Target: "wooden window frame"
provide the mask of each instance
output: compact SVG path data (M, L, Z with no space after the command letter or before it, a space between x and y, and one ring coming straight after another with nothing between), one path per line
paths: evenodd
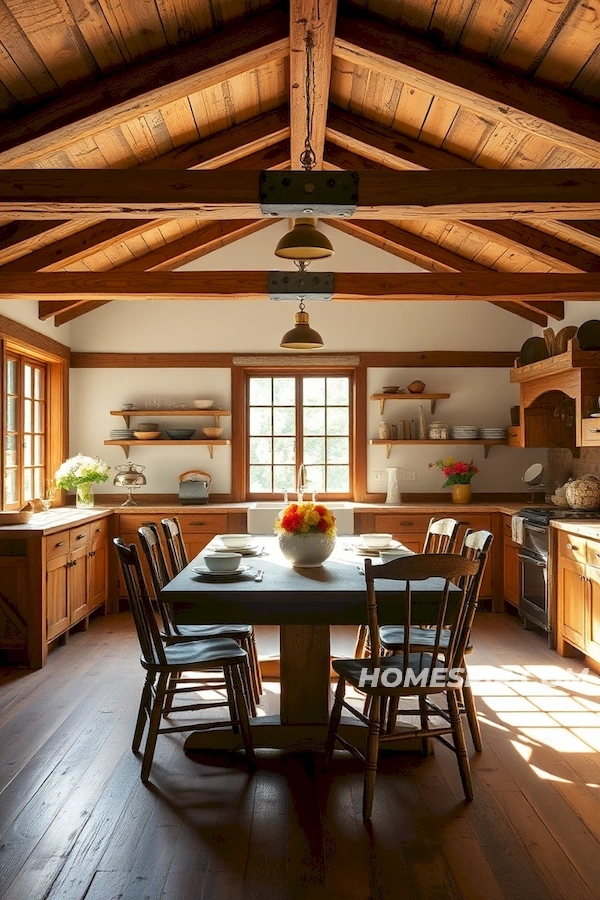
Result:
M249 493L248 426L248 386L250 377L278 377L287 375L297 377L315 375L348 377L350 382L350 489L348 493L331 493L325 496L318 494L321 500L357 500L364 495L366 482L366 369L361 366L328 366L236 367L232 367L232 433L237 435L232 447L232 499L241 502L259 502L263 500L279 499L282 495L278 493Z
M3 477L3 507L7 510L18 509L36 497L25 497L24 486L26 469L32 471L32 487L35 486L35 470L41 468L43 473L42 484L49 478L48 465L49 439L47 427L49 422L48 407L48 364L43 360L32 357L29 353L21 352L8 345L4 357L4 375L6 379L7 364L11 361L15 362L17 369L17 391L15 395L17 400L16 424L17 452L16 466L10 466L17 471L17 501L9 503L6 498L6 483ZM26 466L24 459L24 443L25 433L24 411L26 398L25 393L25 366L43 371L43 462L41 466L31 465ZM4 394L4 419L3 445L5 450L2 464L4 468L3 475L6 476L6 448L8 436L6 417L6 411L8 388L5 381ZM35 460L35 430L30 432L32 441L32 456ZM36 418L32 407L32 429Z
M50 478L68 454L69 370L70 351L68 347L13 321L0 316L0 384L2 399L1 414L1 431L5 448L6 386L6 355L17 355L45 365L46 369L46 394L45 461L46 479ZM17 508L17 504L5 505L5 464L3 452L0 464L0 496L2 509ZM64 492L58 491L53 506L61 506L64 502Z

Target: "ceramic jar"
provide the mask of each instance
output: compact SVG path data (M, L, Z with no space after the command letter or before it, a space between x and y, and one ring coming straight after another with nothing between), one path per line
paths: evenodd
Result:
M452 499L454 503L461 504L467 504L471 502L471 484L454 484L452 487Z
M335 537L321 533L285 533L279 535L279 546L284 557L291 562L293 568L319 567L331 554L335 546Z
M391 439L391 428L389 423L385 420L381 420L379 424L378 434L380 440L387 440Z
M428 436L430 440L449 440L449 427L447 424L440 422L434 422L430 424L428 431Z
M584 478L570 482L566 486L566 499L572 509L581 510L594 510L600 508L600 481L593 476L586 476Z

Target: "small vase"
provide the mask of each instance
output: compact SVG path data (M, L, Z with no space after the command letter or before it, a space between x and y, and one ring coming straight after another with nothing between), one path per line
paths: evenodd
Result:
M471 502L471 484L454 484L452 487L452 499L454 503L461 504L467 504Z
M385 503L391 505L399 505L401 502L401 497L398 478L399 469L396 467L386 467L387 477L387 494Z
M76 485L76 507L82 509L89 509L94 507L93 483L89 482Z
M331 555L335 546L335 537L321 533L300 534L296 533L279 534L279 546L284 557L291 562L294 568L307 567L313 568L318 567Z

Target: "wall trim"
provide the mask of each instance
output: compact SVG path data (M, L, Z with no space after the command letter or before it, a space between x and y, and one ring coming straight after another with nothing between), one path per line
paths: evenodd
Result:
M0 337L21 344L26 345L63 360L70 361L71 351L69 347L47 336L9 318L0 315Z
M284 354L177 353L104 353L71 351L70 356L71 368L233 368L237 366L259 366L263 365L276 366L304 365L317 367L330 365L343 366L414 368L512 368L519 351L444 351L437 351L329 353L329 354L312 353L301 357ZM2 324L2 317L0 317L0 331Z

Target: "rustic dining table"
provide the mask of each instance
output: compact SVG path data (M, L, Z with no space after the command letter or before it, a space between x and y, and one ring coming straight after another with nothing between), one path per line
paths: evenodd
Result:
M249 567L240 575L214 577L199 575L194 571L202 562L202 555L216 545L213 541L161 591L161 599L171 605L174 620L179 624L244 623L255 625L278 625L280 629L280 716L259 716L250 720L255 746L288 749L321 749L325 739L332 698L330 666L330 626L367 624L366 580L361 570L365 559L357 553L357 539L338 538L333 554L318 568L293 568L280 552L277 537L260 537L262 552L259 556L243 558L242 563ZM412 585L413 622L435 623L444 583L443 579L431 578ZM378 585L378 610L380 624L403 624L405 620L404 582L382 580ZM233 749L241 745L240 738L227 729L210 732L194 732L186 739L186 750L209 748ZM350 719L343 726L353 732L347 736L360 742L367 729ZM262 573L261 580L255 580L259 569ZM402 750L408 749L404 740Z

